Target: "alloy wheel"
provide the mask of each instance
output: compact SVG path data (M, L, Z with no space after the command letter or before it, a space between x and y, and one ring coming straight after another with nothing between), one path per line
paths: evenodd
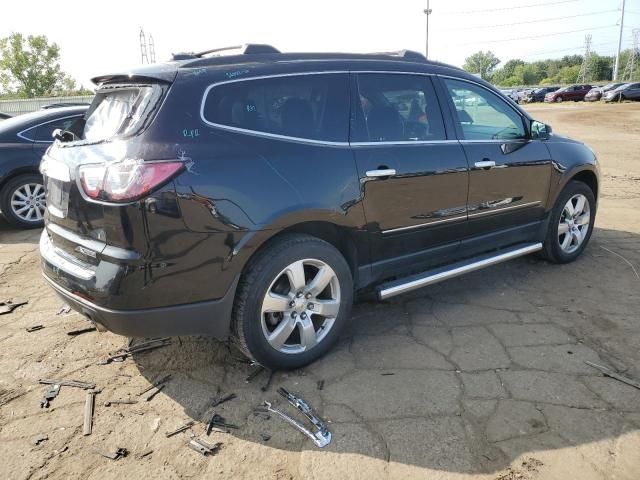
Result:
M42 184L34 183L27 183L16 188L12 194L10 201L13 214L21 220L25 222L33 223L42 221L46 207L45 190Z
M294 354L305 352L322 342L333 326L340 309L340 283L334 270L326 263L317 259L303 259L292 263L280 272L268 288L261 307L261 321L263 334L270 346L281 353Z
M588 233L591 219L589 201L583 194L576 194L568 200L563 209L558 227L558 241L561 248L565 253L570 254L576 251L583 243Z

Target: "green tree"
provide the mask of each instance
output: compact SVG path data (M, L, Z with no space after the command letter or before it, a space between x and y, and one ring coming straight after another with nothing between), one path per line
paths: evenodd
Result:
M484 79L488 80L496 66L501 62L491 51L484 52L480 51L466 58L463 67L463 69L471 73L478 74Z
M13 33L8 37L0 39L0 85L5 93L14 94L21 98L49 95L62 91L69 83L69 78L62 70L59 64L60 50L57 44L49 42L45 35L34 36L30 35L26 37L19 33Z
M590 78L587 80L596 81L603 81L610 80L612 75L612 57L605 57L594 54L590 56L588 61L589 73Z

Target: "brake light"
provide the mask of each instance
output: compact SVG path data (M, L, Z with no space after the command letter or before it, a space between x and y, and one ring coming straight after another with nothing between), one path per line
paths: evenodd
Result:
M86 195L92 199L113 202L128 202L137 200L147 195L184 169L184 163L176 161L146 162L142 160L125 160L119 162L104 164L93 164L81 165L78 170L81 187Z

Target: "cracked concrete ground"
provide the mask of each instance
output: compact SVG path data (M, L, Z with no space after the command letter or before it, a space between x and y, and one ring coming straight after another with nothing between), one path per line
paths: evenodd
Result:
M640 378L640 281L624 259L640 270L640 104L531 106L534 117L553 124L555 130L585 140L599 153L604 175L597 224L590 246L576 263L557 267L530 256L381 303L358 303L337 348L324 358L300 371L276 374L267 392L260 391L267 378L264 372L246 384L249 367L223 343L204 338L175 338L171 346L119 363L96 365L97 358L126 344L127 339L111 334L89 333L71 338L65 332L87 326L79 314L55 315L62 305L40 277L37 250L38 232L20 232L0 223L0 289L2 298L28 297L30 303L0 318L0 451L2 479L78 478L232 478L313 479L317 478L542 479L637 479L640 466L640 390L603 376L583 362L587 360L611 366L629 377ZM267 398L281 404L275 391L279 385L300 394L330 422L334 441L322 451L275 417L267 420L252 415L253 408ZM238 397L215 410L240 428L229 434L213 433L209 440L224 442L218 455L206 458L187 448L188 432L167 439L163 433L190 419L197 421L192 431L201 436L214 397L233 391ZM93 435L82 437L85 391L64 386L48 410L38 406L46 387L36 383L43 376L96 382L103 392L97 396ZM168 373L173 374L165 389L149 402L137 394L151 382ZM92 450L125 447L132 453L117 462L96 455ZM107 399L138 399L138 404L104 407ZM34 446L33 438L44 433L49 439ZM43 324L41 331L26 333L25 327Z

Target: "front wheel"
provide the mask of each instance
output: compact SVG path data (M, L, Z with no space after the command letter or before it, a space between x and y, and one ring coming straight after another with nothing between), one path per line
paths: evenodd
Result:
M353 283L350 268L341 253L329 243L311 236L295 234L276 239L253 259L241 279L233 309L233 336L241 351L266 367L277 370L299 368L321 357L337 342L340 331L349 317L353 298Z
M556 96L556 102L559 103L563 102L563 98L562 96L558 96L557 98Z
M577 181L571 181L561 193L552 212L543 253L548 260L557 263L567 263L576 259L586 247L591 236L595 219L596 205L594 193L585 183Z

